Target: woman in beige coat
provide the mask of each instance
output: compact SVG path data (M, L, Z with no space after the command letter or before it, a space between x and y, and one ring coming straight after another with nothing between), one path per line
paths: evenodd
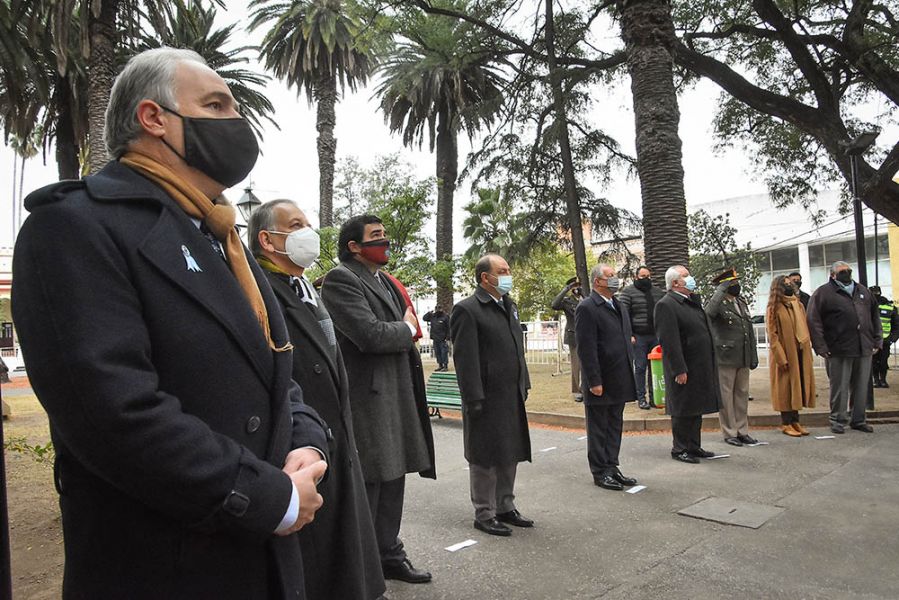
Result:
M775 410L781 412L783 433L793 437L808 435L808 431L799 423L799 412L803 407L815 407L815 387L811 341L804 307L795 295L795 288L787 276L776 276L772 282L766 314L766 325L768 345L768 357L772 405Z

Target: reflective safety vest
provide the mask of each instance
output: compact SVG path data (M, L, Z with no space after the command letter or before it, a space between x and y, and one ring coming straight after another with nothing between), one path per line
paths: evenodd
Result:
M893 311L895 310L895 306L890 303L885 303L878 306L882 325L882 332L883 338L889 337L891 330L891 326Z

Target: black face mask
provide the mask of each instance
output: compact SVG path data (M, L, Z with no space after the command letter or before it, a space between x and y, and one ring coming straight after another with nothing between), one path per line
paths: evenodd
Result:
M783 294L786 296L793 296L795 292L794 288L791 286L783 286Z
M634 286L639 290L644 292L649 290L651 287L651 280L648 278L644 278L642 279L638 279L634 282Z
M738 283L732 285L727 288L727 293L733 296L739 296L741 291L741 285Z
M183 123L184 156L180 155L165 139L160 139L188 165L197 169L225 187L232 187L244 179L250 172L257 161L259 150L256 138L248 122L243 118L233 118L221 119L186 117L160 104L164 110L181 118Z
M799 282L793 281L792 284L795 289L798 290L801 288L802 284L802 283L800 280Z
M847 269L837 273L835 277L836 280L845 285L848 285L852 280L852 273L851 269Z

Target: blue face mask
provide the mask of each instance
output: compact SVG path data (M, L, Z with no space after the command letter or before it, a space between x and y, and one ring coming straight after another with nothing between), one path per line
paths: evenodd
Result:
M496 289L500 295L506 295L511 291L513 283L512 282L512 275L499 275L501 276L496 276L497 280Z
M684 278L684 287L691 292L695 290L696 286L696 281L692 275L689 275Z

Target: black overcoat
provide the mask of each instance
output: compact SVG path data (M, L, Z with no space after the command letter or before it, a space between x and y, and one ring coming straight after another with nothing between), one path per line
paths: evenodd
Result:
M281 468L290 448L312 445L327 452L326 431L315 413L302 404L298 386L290 379L291 355L271 352L253 312L230 269L193 222L158 186L115 161L86 180L55 184L31 194L25 203L31 214L23 226L14 255L13 314L32 385L48 416L56 451L55 480L59 492L66 554L64 593L65 598L302 598L303 580L298 537L272 535L289 506L292 484ZM246 253L268 311L272 338L279 346L288 342L284 320L265 276Z
M333 321L349 379L349 396L352 409L353 426L365 481L375 482L392 481L408 473L417 472L424 477L435 478L434 448L420 357L399 305L401 296L388 277L383 279L393 292L393 296L361 262L349 260L328 271L320 292Z
M618 311L612 307L594 290L588 297L578 304L575 314L575 332L577 340L577 350L581 365L581 385L585 405L610 405L631 402L637 398L633 370L633 348L630 316L623 304L613 299ZM603 385L603 396L596 396L590 392L590 387Z
M313 521L299 532L304 564L307 597L311 600L372 600L381 596L385 589L379 554L352 428L352 417L348 394L348 381L339 347L331 346L314 313L296 294L285 275L266 272L276 297L283 308L288 331L293 347L293 376L303 389L305 399L330 425L333 435L330 456L329 478L317 487L325 502Z
M479 287L472 295L455 305L451 317L454 361L463 407L464 454L468 462L485 467L531 461L531 449L525 405L530 383L524 352L523 338L517 307L507 295L502 297L503 307L498 304L489 293ZM470 412L472 403L481 403L482 412L473 416Z
M713 341L706 315L698 301L693 298L688 299L682 295L669 290L666 295L655 305L654 319L656 334L662 347L665 385L666 412L673 416L695 416L717 412L720 405L720 395ZM675 383L675 376L685 371L688 375L686 385Z

